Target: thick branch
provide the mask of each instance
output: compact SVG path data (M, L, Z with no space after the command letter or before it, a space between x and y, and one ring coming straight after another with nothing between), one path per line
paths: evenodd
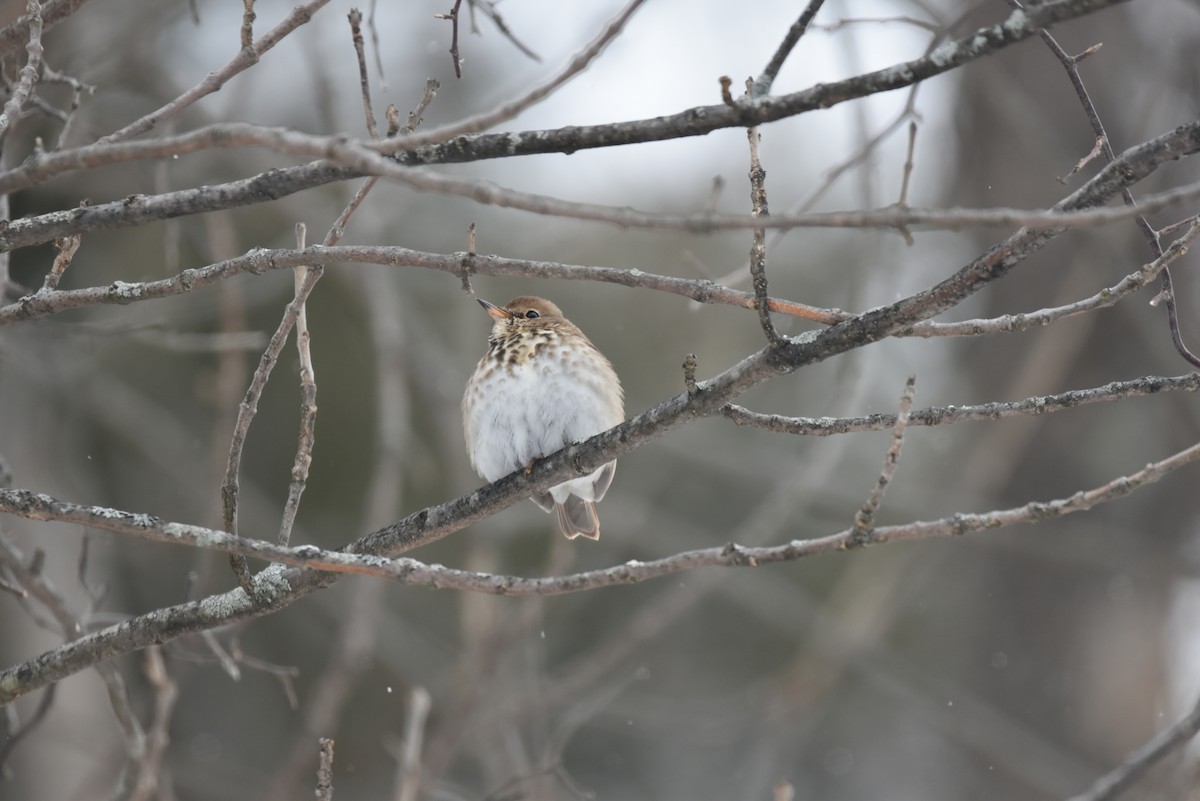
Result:
M734 229L811 227L960 228L975 225L1026 226L1052 229L1105 223L1137 217L1138 209L1096 209L1084 215L1057 217L1043 210L993 209L988 210L889 208L871 211L779 215L765 219L729 214L655 214L634 209L575 202L503 188L490 183L445 176L426 169L406 168L376 153L367 145L336 137L317 137L292 131L241 124L211 127L180 137L193 148L209 142L228 143L231 136L244 143L279 148L289 152L319 153L348 166L340 166L324 161L286 170L274 170L246 180L150 196L136 195L118 201L15 220L0 228L0 251L7 251L90 230L134 226L157 220L273 200L332 181L348 179L364 173L377 174L419 190L466 197L480 203L544 214L642 228L679 229L698 233ZM1087 208L1141 180L1162 164L1200 151L1200 121L1194 121L1124 152L1073 195L1077 202L1054 206L1055 211ZM1192 184L1144 198L1140 211L1148 212L1200 197L1200 184ZM166 138L147 143L128 143L112 146L124 153L169 153ZM47 163L59 164L53 155L29 165L34 170Z

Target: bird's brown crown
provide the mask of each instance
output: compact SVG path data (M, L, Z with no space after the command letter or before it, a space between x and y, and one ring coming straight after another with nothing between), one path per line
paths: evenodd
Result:
M563 314L557 305L550 301L536 296L519 296L507 302L502 308L516 318L529 319L536 319L550 317L563 318ZM536 313L536 318L528 316L531 311Z

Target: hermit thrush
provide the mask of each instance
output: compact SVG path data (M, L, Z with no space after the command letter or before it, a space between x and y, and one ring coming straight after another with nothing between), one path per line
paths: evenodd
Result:
M615 426L624 419L622 387L610 363L576 326L566 319L554 303L537 297L521 296L500 307L486 301L478 301L494 321L486 352L469 380L462 403L465 434L471 465L486 481L493 481L532 464L538 459ZM615 474L616 461L610 461L587 476L563 482L532 498L545 512L556 511L559 528L566 537L599 539L599 523L594 504L603 498Z

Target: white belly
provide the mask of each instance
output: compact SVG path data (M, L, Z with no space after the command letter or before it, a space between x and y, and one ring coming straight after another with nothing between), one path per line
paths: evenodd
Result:
M521 364L513 364L495 372L486 387L478 386L469 389L464 401L464 427L472 466L486 480L493 481L517 470L572 443L581 441L621 423L623 416L619 396L615 400L611 391L603 391L606 381L617 381L608 365L587 359L589 369L575 369L569 378L560 353L543 353ZM595 473L551 488L551 495L560 503L572 492L589 501Z

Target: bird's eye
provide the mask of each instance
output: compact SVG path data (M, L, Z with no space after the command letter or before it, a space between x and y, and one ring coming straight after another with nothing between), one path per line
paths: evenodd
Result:
M540 316L536 310L530 309L525 313L525 317L529 319L534 319Z

